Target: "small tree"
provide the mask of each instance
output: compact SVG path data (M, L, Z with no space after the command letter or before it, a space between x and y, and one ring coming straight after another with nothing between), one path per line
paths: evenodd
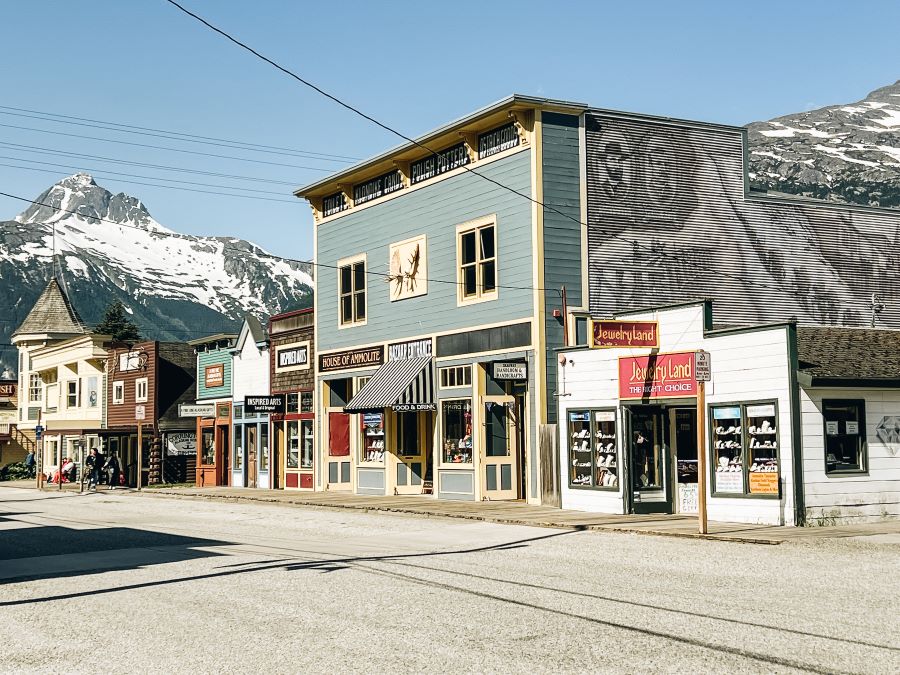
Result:
M105 311L104 317L95 329L97 333L112 336L113 340L124 342L138 342L141 338L138 328L131 320L126 313L125 307L121 301L116 300L108 305Z

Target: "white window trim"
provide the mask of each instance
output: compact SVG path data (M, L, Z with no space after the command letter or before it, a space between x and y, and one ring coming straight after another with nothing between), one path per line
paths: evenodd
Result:
M148 401L149 387L148 382L148 378L139 378L135 380L135 403L145 403ZM143 396L139 395L141 384L144 388L144 392Z
M439 371L438 380L440 389L460 389L471 388L472 384L472 365L455 365L453 366L443 366L438 369ZM467 372L469 381L467 384L443 384L443 373L453 371L458 370Z
M81 401L79 381L78 379L72 379L64 381L66 388L64 393L66 405L66 409L70 409L79 408ZM75 384L75 401L74 405L69 403L69 388L71 384Z
M457 225L456 230L456 265L457 287L457 307L466 306L499 299L500 269L499 243L497 219L496 213L491 215L482 217ZM476 296L467 298L464 295L462 264L462 234L473 230L477 230L488 225L492 225L494 229L494 243L495 253L494 257L495 273L495 289L486 293L478 288ZM476 234L476 246L478 238Z
M124 381L114 381L112 384L112 404L117 405L124 404Z
M336 284L337 316L337 326L339 330L366 325L369 314L368 304L369 296L368 275L369 269L366 252L338 260L336 264ZM365 270L364 278L365 280L365 318L361 320L352 322L342 323L341 293L341 269L346 266L360 262L364 262Z

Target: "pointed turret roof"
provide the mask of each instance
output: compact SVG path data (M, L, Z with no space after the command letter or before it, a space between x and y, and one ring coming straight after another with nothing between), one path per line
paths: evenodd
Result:
M50 281L23 322L12 334L13 338L20 335L47 334L63 336L72 336L85 334L89 332L71 303L67 295L54 277Z

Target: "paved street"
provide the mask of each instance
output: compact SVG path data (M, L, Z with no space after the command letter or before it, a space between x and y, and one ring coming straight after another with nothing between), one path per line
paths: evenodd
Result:
M813 540L770 546L607 532L583 532L402 515L145 496L128 493L56 494L0 486L0 670L11 672L587 672L836 672L895 673L900 671L900 546L862 540Z

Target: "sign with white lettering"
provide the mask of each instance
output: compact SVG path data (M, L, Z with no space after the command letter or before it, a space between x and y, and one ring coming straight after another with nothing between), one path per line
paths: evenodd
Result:
M417 340L408 342L392 344L388 345L388 361L396 361L430 357L432 356L432 341L429 337L428 339Z
M492 362L493 374L494 380L511 380L520 381L527 380L527 363L523 362Z
M284 414L285 410L285 394L277 394L275 395L245 396L244 401L244 415L271 414Z
M309 369L310 365L309 358L309 341L299 342L276 346L275 351L275 372L288 372Z
M694 352L688 353L664 353L635 357L620 357L619 362L619 395L621 399L631 399L677 397L691 397L697 394L697 383L694 377Z
M395 412L407 412L430 411L436 411L436 404L432 403L419 403L417 404L394 404L391 409Z
M179 404L179 417L215 417L215 404L210 403L208 404Z
M208 388L220 387L224 385L224 364L219 363L206 366L204 370L204 386Z

